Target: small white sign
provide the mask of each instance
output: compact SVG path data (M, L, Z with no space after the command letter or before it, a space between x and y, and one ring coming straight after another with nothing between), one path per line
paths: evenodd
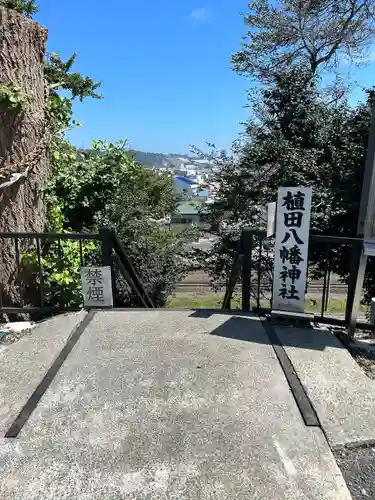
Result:
M84 299L84 307L113 307L112 281L111 280L111 269L108 265L104 267L82 267L81 272L82 292Z
M273 297L272 309L287 311L304 312L306 281L307 277L309 232L311 211L312 188L306 187L291 187L289 188L279 188L278 193L276 224L275 255L274 264Z

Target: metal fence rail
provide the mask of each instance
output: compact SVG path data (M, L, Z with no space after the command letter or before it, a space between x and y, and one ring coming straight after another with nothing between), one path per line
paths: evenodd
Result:
M65 288L71 292L73 279L77 286L76 294L80 297L80 267L85 266L110 266L112 270L112 287L114 293L116 288L116 280L115 267L117 267L129 286L140 299L140 307L154 307L152 302L130 261L116 236L115 232L108 228L101 228L98 233L19 232L0 233L0 313L11 314L31 314L38 318L59 312L73 311L81 308L83 304L64 302ZM56 286L52 288L51 283L46 283L46 276L55 275ZM58 294L59 300L55 300Z
M232 268L229 274L225 296L222 306L225 310L230 308L231 299L237 283L241 278L242 286L242 310L246 312L251 310L266 313L271 312L273 273L273 251L265 232L252 228L245 228L242 233L238 254L234 259ZM337 258L346 259L349 264L353 251L358 251L363 243L361 239L356 238L320 235L310 235L309 244L309 272L310 278L318 277L321 287L315 290L317 297L320 302L320 311L315 315L315 319L321 322L347 326L353 304L351 294L348 292L345 308L345 319L335 318L328 314L332 272L334 268L333 263ZM359 327L373 328L369 323L358 323ZM348 282L352 281L349 274Z
M92 266L99 265L110 266L112 270L112 288L116 291L116 269L126 281L129 287L133 292L139 307L155 308L153 297L149 295L114 231L109 228L103 228L97 233L62 233L44 232L36 233L28 232L0 233L0 313L24 313L46 315L56 312L78 310L81 306L64 303L64 297L56 306L56 293L64 293L64 286L71 291L68 272L64 283L64 271L70 271L69 266L74 262L78 295L80 291L79 273L81 266ZM232 295L241 281L242 310L267 312L271 311L273 271L273 251L265 232L250 228L245 228L242 233L241 240L228 277L225 295L222 307L230 310ZM310 235L309 252L310 270L318 276L321 288L315 292L321 301L319 314L315 316L319 321L347 326L353 304L349 289L345 310L345 319L333 318L327 314L330 292L333 264L337 258L350 259L353 252L358 252L362 244L362 239L332 236ZM54 272L60 273L55 290L44 280ZM358 325L372 328L368 323Z
M49 304L48 295L55 293L45 282L45 267L54 268L56 273L64 270L64 266L68 267L67 256L67 251L74 252L78 266L86 265L85 258L87 254L87 245L90 241L95 247L99 247L101 238L99 233L67 233L45 232L14 232L10 233L0 233L0 313L35 313L46 314L77 309L77 307L61 304L57 306Z

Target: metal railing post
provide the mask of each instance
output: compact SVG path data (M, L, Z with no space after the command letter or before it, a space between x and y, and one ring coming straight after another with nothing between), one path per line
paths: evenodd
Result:
M116 234L112 231L112 243L115 257L120 271L122 275L127 282L131 290L133 290L139 299L142 304L147 308L154 308L156 307L153 301L148 294L147 291L139 277L131 262L127 256L122 245L118 239L117 240Z
M354 338L357 323L357 319L359 312L361 297L365 275L368 257L365 253L363 248L362 248L356 280L352 305L351 313L348 326L347 325L349 338Z
M350 268L349 270L348 285L347 298L345 312L345 322L347 326L349 326L354 304L356 284L360 265L362 250L362 245L356 245L351 252Z
M257 289L256 302L256 306L258 310L261 308L260 297L261 293L262 263L263 240L259 235L258 239L259 245L259 253L257 267Z
M242 271L242 312L250 312L251 283L252 252L253 240L253 236L251 228L246 228L242 231L241 240Z
M322 295L321 312L321 318L325 317L324 316L324 313L327 309L328 300L327 293L326 288L327 290L327 283L329 268L330 263L329 262L329 256L330 246L328 242L326 245L325 257L324 268L324 279Z
M241 257L239 252L234 259L229 275L226 288L225 294L222 305L222 309L231 310L231 302L235 288L237 283L239 272L241 265Z
M105 266L109 266L111 269L111 276L112 286L113 302L115 298L115 273L113 255L113 244L112 242L113 230L107 227L103 227L99 229L99 234L101 243L102 265Z

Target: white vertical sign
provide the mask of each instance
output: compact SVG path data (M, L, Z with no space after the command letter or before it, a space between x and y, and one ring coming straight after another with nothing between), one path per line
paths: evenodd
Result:
M304 311L305 293L307 276L309 232L311 211L312 187L294 187L286 188L282 187L278 191L274 268L273 293L273 309L280 310L298 312Z
M112 283L111 276L111 270L110 266L105 266L103 267L82 267L81 272L82 292L84 300L84 307L112 307L113 305Z

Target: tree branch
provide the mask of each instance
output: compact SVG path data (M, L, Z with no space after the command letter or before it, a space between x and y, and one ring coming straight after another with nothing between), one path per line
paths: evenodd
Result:
M346 19L338 37L328 53L324 56L320 58L316 61L316 68L320 63L328 62L335 53L339 47L347 28L353 19L355 15L359 13L361 9L366 6L366 2L362 3L358 8L354 8L356 4L356 0L351 0L352 7L348 18Z
M310 63L313 75L315 73L317 66L316 58L318 53L316 49L315 48L315 52L311 50L307 43L304 33L304 23L302 20L302 15L301 9L302 3L300 3L299 6L297 16L298 16L299 34L303 43L304 46L309 55Z

